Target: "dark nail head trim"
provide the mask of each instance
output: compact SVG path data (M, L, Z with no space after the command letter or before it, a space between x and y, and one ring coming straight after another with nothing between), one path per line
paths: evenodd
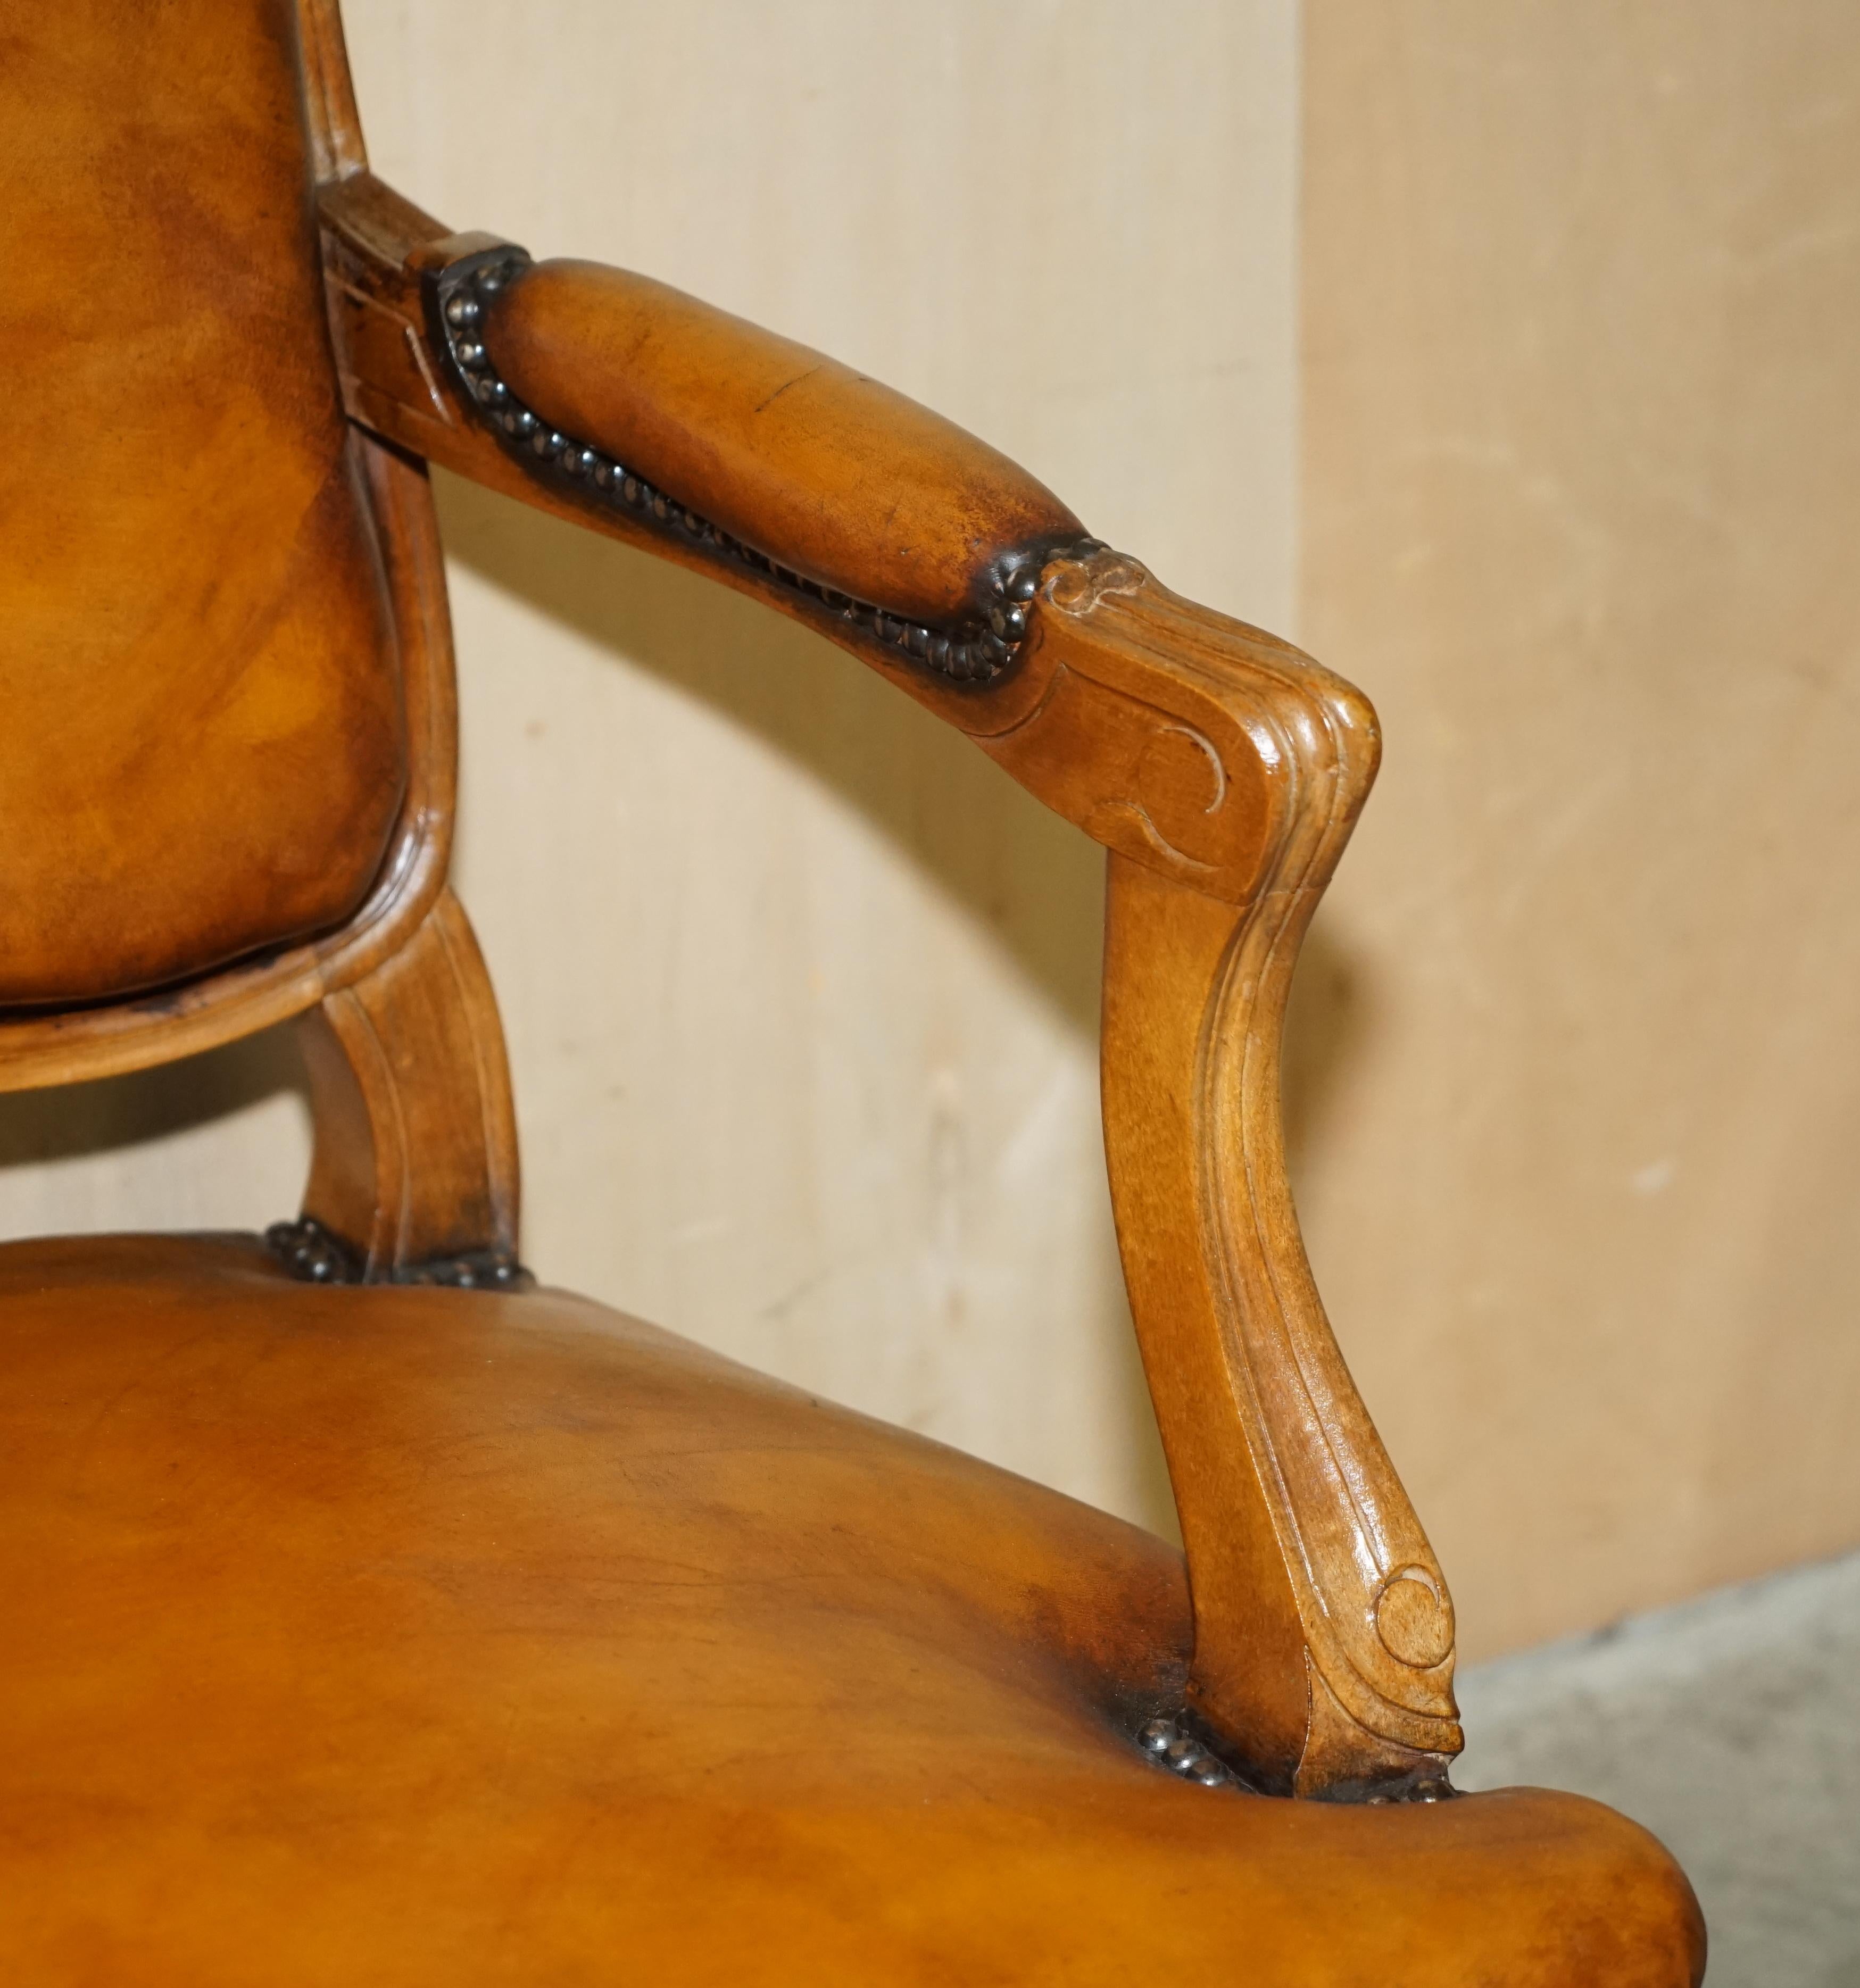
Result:
M499 1252L476 1251L397 1267L385 1278L369 1279L362 1251L308 1216L275 1224L265 1231L265 1242L292 1276L303 1281L334 1285L356 1285L370 1282L514 1292L533 1289L534 1276L512 1258Z
M1159 1767L1183 1778L1209 1787L1229 1787L1253 1794L1264 1792L1250 1781L1245 1773L1221 1756L1215 1734L1190 1710L1185 1709L1150 1718L1135 1736L1139 1749ZM1346 1798L1371 1806L1411 1804L1433 1804L1456 1798L1443 1763L1426 1759L1418 1768L1378 1783L1352 1788Z

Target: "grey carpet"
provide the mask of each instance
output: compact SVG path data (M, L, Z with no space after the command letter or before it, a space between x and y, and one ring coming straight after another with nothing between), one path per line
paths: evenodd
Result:
M1459 1692L1469 1743L1454 1780L1467 1790L1522 1783L1564 1788L1595 1797L1638 1820L1668 1844L1689 1872L1704 1908L1710 1937L1709 1988L1860 1988L1860 1556L1780 1575L1463 1673Z

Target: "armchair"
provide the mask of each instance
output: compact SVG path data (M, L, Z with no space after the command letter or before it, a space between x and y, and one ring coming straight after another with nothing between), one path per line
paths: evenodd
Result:
M0 1388L0 1504L22 1623L5 1656L15 1767L0 1939L20 1979L376 1980L1120 1980L1318 1981L1696 1982L1702 1935L1686 1882L1652 1839L1595 1805L1539 1792L1454 1796L1453 1614L1443 1575L1333 1341L1297 1236L1278 1126L1279 1029L1299 943L1375 776L1375 718L1361 695L1287 644L1175 596L989 447L874 381L646 278L449 231L370 174L332 0L182 0L144 36L100 0L32 25L0 94L25 164L5 168L32 237L14 348L79 436L157 397L101 489L37 439L0 478L52 519L8 583L15 649L0 1087L54 1084L169 1060L294 1015L312 1080L316 1147L302 1212L268 1237L16 1243L0 1252L11 1379ZM520 1264L516 1126L494 995L448 885L455 716L430 463L697 570L814 628L940 716L1108 852L1102 1069L1106 1148L1126 1282L1181 1519L1186 1562L1145 1535L982 1465L799 1395L532 1280ZM215 459L186 513L160 483L184 428ZM126 322L93 301L98 265L132 296Z

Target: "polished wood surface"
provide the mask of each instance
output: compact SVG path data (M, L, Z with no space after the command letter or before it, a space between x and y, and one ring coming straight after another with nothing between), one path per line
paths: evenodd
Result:
M181 0L130 19L109 0L75 0L69 6L10 11L0 74L8 247L0 320L14 427L0 465L7 552L0 600L0 1006L92 1001L178 980L337 925L359 906L380 871L408 776L394 624L358 449L343 419L323 322L289 0Z
M1101 1054L1107 1153L1127 1280L1189 1553L1197 1622L1189 1701L1236 1746L1262 1785L1331 1796L1438 1783L1463 1743L1452 1691L1455 1624L1445 1577L1336 1346L1306 1259L1286 1177L1280 1114L1280 1026L1300 940L1366 797L1380 750L1374 714L1361 695L1293 650L1158 590L1139 567L1102 556L1091 585L1049 584L1071 601L1064 640L1088 654L1094 632L1104 647L1166 651L1182 678L1199 674L1199 708L1178 695L1151 721L1162 743L1197 745L1199 765L1179 751L1150 777L1187 819L1189 797L1205 796L1203 825L1237 809L1253 830L1239 890L1212 891L1182 862L1172 878L1147 849L1111 858Z
M519 1162L508 1062L493 992L476 940L461 905L448 889L411 940L370 973L330 994L297 1025L311 1085L316 1145L303 1214L355 1249L354 1273L370 1281L390 1281L428 1264L484 1259L483 1268L516 1263L519 1230Z
M1529 1791L1388 1809L1289 1802L1187 1783L1144 1760L1125 1734L1179 1686L1190 1632L1179 1558L1152 1537L1020 1479L785 1387L579 1299L291 1285L249 1244L122 1239L0 1249L0 1320L11 1385L0 1395L0 1579L17 1598L0 1651L8 1854L0 1863L0 1959L12 1981L147 1984L536 1983L1382 1983L1388 1988L1682 1988L1696 1978L1696 1910L1672 1863L1643 1831L1578 1797Z

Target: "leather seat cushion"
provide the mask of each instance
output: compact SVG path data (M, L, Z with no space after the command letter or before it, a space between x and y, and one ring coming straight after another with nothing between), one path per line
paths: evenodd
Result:
M296 1285L251 1240L115 1238L0 1248L0 1963L15 1982L235 1984L994 1983L1671 1984L1690 1980L1696 1924L1682 1880L1650 1837L1576 1797L1516 1790L1429 1807L1353 1808L1277 1800L1183 1783L1147 1762L1129 1735L1180 1687L1190 1620L1179 1557L1148 1535L1010 1475L767 1380L666 1334L573 1297Z

